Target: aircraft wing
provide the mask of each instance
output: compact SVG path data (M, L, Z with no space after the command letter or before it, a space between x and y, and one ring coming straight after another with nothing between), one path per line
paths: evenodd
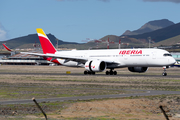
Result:
M84 64L88 61L88 58L82 57L77 57L64 55L58 54L50 54L46 53L48 54L39 53L35 53L25 52L20 52L23 54L36 55L34 56L48 57L54 58L57 59L55 58L64 59L67 61L71 61L80 62ZM109 65L120 64L118 61L113 61L108 59L106 60L101 60L103 61L109 64Z
M88 61L88 59L83 57L76 57L64 55L58 54L50 54L46 53L48 54L38 53L34 53L24 52L20 52L23 54L36 55L34 56L48 57L54 58L65 59L67 61L72 61L84 63Z

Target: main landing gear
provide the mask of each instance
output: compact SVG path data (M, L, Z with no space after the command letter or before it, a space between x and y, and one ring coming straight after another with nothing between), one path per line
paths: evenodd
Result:
M164 70L162 74L162 76L167 76L166 69L166 68L170 68L166 66L162 68L164 69L162 70Z
M113 71L113 69L109 70L111 71L106 71L106 75L117 75L117 71ZM95 72L91 71L84 71L84 75L95 75Z
M89 71L84 71L84 75L88 75L87 74L91 75L95 75L95 72Z
M106 71L106 75L117 75L117 71L113 71L113 69L109 70L111 71Z

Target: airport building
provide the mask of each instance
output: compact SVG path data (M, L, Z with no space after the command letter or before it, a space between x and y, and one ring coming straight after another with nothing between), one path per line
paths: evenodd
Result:
M176 61L180 61L180 53L171 53L172 57L176 59Z
M11 52L11 55L7 56L9 55L3 55L3 57L1 57L0 62L0 64L7 65L48 65L53 64L52 62L44 60L42 57L38 56L23 54L19 53L15 53Z

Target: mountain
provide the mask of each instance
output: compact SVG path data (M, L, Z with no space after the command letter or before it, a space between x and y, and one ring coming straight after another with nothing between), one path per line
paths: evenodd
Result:
M161 20L157 20L151 21L145 24L140 28L137 30L132 31L128 30L126 32L121 35L123 35L127 36L128 35L137 35L145 33L154 31L160 29L173 25L175 24L173 22L168 20L169 19L163 19Z
M149 44L148 37L152 37L150 38L156 43L165 40L169 39L168 41L160 43L155 46L161 45L165 45L166 43L170 44L171 41L174 41L173 44L175 44L180 41L179 37L175 37L180 35L180 23L177 23L164 28L159 29L154 31L142 34L136 35L120 36L112 35L108 35L101 38L100 40L104 40L107 41L109 37L110 42L112 41L115 43L113 44L109 44L110 48L118 48L119 40L120 38L122 43L124 44L121 44L121 48L131 48L135 47L137 48L148 47ZM64 45L59 47L63 47L70 48L84 49L95 48L97 47L97 43L96 43L93 41L92 41L85 44L77 45ZM107 48L107 43L103 42L99 43L98 43L98 47L101 48ZM150 22L151 24L154 22ZM152 24L155 25L155 24L156 23Z
M109 41L111 42L111 41L115 42L113 44L109 44L110 48L118 48L119 44L119 40L121 40L121 48L125 48L129 47L127 48L138 47L146 47L144 46L146 42L146 41L135 39L137 38L131 38L127 36L121 36L123 37L119 36L112 35L108 35L100 39L102 40L106 40L107 41L109 37Z
M158 44L156 45L165 45L166 43L171 44L171 42L174 44L180 41L179 39L180 31L180 23L175 24L172 22L166 19L162 19L164 20L159 20L151 21L142 26L141 28L135 31L131 32L132 31L127 31L127 33L131 34L138 33L138 35L124 35L120 36L112 35L107 35L101 38L100 40L104 40L100 43L96 43L95 41L91 41L87 43L81 44L73 42L67 42L60 40L58 41L59 48L78 49L87 49L91 48L96 49L97 47L102 49L102 48L106 49L107 47L107 45L108 37L111 43L113 41L114 43L109 45L111 50L111 48L118 48L119 44L119 40L121 39L121 48L130 48L137 47L135 48L144 47L148 47L148 44L149 42L147 38L150 37ZM29 35L12 39L5 41L1 41L0 44L5 43L3 42L7 43L7 46L12 49L21 48L19 49L26 48L33 48L33 45L35 42L39 44L40 43L37 34L31 34ZM53 35L51 34L47 34L48 37L51 41L54 46L55 46L57 42L57 38ZM160 43L158 42L162 41L164 40L168 40ZM151 31L152 32L147 32L147 31ZM144 34L139 34L142 33Z
M6 43L8 47L12 49L21 48L21 49L24 48L33 48L33 44L36 43L40 43L39 39L37 35L38 34L31 34L26 36L25 36L12 39L5 41L1 41L0 43L3 44L1 43ZM53 45L56 45L57 41L57 39L54 35L50 34L47 34L48 37L51 41ZM78 43L72 42L65 42L61 40L59 40L58 43L58 45L67 44L76 44Z
M180 43L180 35L174 37L161 41L156 43L155 46L168 46L177 45L175 44Z
M180 23L178 23L173 25L160 29L150 32L142 34L136 35L128 35L128 37L139 39L146 39L146 41L148 37L152 37L150 38L153 39L154 42L158 42L174 37L180 35Z

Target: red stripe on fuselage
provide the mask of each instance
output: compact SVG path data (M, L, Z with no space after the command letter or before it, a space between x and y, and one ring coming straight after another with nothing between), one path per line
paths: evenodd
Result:
M43 57L45 60L53 62L54 63L58 63L56 64L63 65L60 63L59 62L57 59L53 60L52 59L51 57L45 58L47 57ZM51 60L52 60L52 61L51 61Z
M60 63L59 62L56 58L55 60L51 61L60 65L63 65Z

